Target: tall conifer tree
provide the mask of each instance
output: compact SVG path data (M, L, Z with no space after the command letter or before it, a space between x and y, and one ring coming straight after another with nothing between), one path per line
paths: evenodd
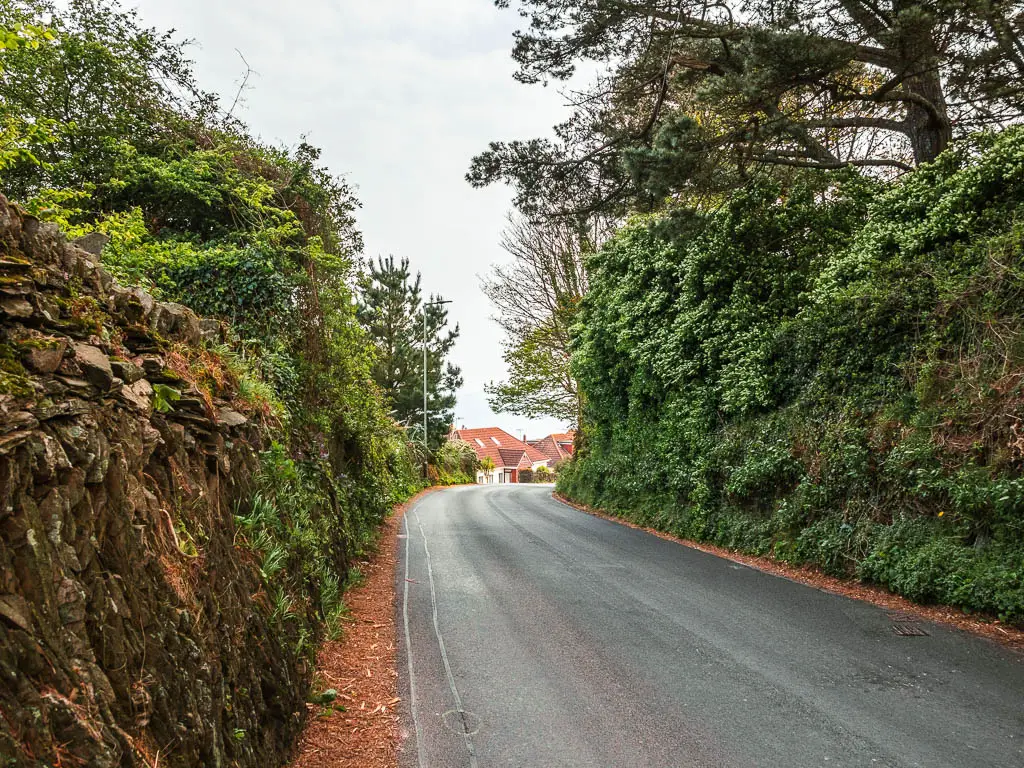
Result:
M517 207L531 213L553 206L577 213L624 212L633 206L656 207L667 195L717 193L746 184L752 178L789 169L860 167L882 176L893 176L934 159L957 136L1018 121L1024 100L1024 1L1011 0L495 0L499 7L516 6L527 23L517 35L513 56L519 66L516 78L526 83L566 80L581 66L597 66L603 73L594 87L574 95L575 114L556 129L554 138L494 143L473 161L468 178L476 186L504 180L515 187Z
M395 260L393 255L373 263L363 282L358 313L360 321L376 344L378 352L372 374L390 404L394 418L408 427L417 440L423 440L423 303L420 273L412 276L408 259ZM462 384L461 370L446 360L459 335L459 328L449 329L445 305L429 304L442 298L431 295L426 306L428 445L435 448L442 442L453 421L457 390Z

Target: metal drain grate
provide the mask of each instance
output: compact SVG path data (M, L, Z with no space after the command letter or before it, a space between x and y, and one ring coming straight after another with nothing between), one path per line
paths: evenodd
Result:
M895 634L899 636L909 637L918 636L927 636L930 634L922 628L918 619L915 615L906 612L893 610L885 612L892 623L892 629Z
M895 634L901 636L928 636L928 632L921 628L918 624L910 622L896 622L892 624L892 628Z

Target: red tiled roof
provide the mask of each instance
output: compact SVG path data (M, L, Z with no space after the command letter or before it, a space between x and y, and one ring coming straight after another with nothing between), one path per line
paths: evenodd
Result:
M574 434L572 431L568 433L558 433L550 435L540 440L530 441L531 445L539 450L547 456L549 465L553 467L555 463L567 459L572 455Z
M531 441L531 445L540 451L547 457L549 466L568 457L568 454L550 435L540 440L535 441Z
M465 442L472 447L480 459L488 457L494 461L496 467L529 468L535 463L545 462L549 460L545 454L501 429L489 428L453 430L452 437Z
M532 467L532 463L524 450L516 448L504 448L499 450L502 460L501 466L523 469L528 469Z

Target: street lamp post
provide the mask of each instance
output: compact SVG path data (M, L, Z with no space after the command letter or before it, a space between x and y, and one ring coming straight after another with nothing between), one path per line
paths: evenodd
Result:
M427 307L437 305L449 304L453 302L449 300L436 300L424 302L423 313L423 418L424 435L423 440L425 448L428 448L428 406L427 383L428 358L427 339Z

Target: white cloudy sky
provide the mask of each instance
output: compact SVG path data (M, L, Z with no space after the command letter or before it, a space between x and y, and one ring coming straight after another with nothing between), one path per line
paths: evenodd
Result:
M463 179L471 157L486 147L488 140L544 136L564 115L563 100L554 89L519 85L512 78L511 35L519 20L515 12L497 10L489 0L126 0L148 25L170 29L195 42L191 50L201 86L220 93L230 106L245 68L235 50L241 51L255 72L238 113L264 141L294 146L303 134L324 150L324 163L356 184L363 207L359 217L368 255L405 255L422 274L426 290L454 300L449 316L461 326L461 336L452 356L466 378L456 412L457 424L498 427L539 437L564 426L557 422L491 414L483 393L484 383L504 377L499 330L490 318L492 310L479 288L478 275L506 257L497 244L511 198L506 188L472 189Z

